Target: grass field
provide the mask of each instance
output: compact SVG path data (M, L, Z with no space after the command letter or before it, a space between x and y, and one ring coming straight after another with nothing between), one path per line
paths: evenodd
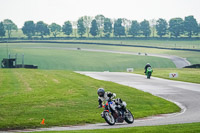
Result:
M155 49L145 48L105 46L74 44L47 44L43 43L39 44L35 43L20 44L18 43L6 44L0 43L0 59L7 57L7 46L10 53L25 54L25 64L33 64L38 65L40 69L51 69L49 70L32 70L18 69L12 70L4 69L0 69L0 129L30 128L41 127L40 123L43 118L45 118L45 127L52 126L58 126L90 123L105 122L100 116L101 110L96 110L97 102L96 89L99 87L104 87L108 90L114 92L128 103L128 107L134 114L136 118L163 113L180 111L175 105L146 93L127 87L112 83L95 80L88 77L71 72L57 69L91 71L126 71L126 68L131 67L135 68L135 73L144 74L142 69L147 62L151 63L154 69L153 76L169 79L169 73L176 72L179 74L179 78L173 80L177 80L189 82L200 83L200 69L174 69L175 65L169 60L161 58L144 56L123 55L119 54L79 51L65 50L61 48L82 48L99 49L134 52L166 54L180 56L188 59L193 64L200 64L200 56L199 52L193 52ZM199 131L199 123L193 124L175 125L148 127L140 127L121 129L82 131L74 131L77 132L123 132L161 132L159 131L168 132L172 130L178 132L184 132L191 131L189 127L193 127L193 132ZM159 41L126 41L127 44L134 44L158 46L163 46L165 45L171 47L174 42L172 41L163 41L159 43ZM191 48L190 41L178 41L185 48ZM195 44L193 48L198 48L199 41L191 41ZM114 42L109 41L109 43L121 43L120 41ZM44 47L57 47L58 49L53 48L49 49ZM32 47L39 47L37 48L30 48ZM81 103L84 101L85 105ZM20 58L18 62L20 64Z
M31 43L23 44L17 43L11 44L1 43L0 46L0 59L6 56L7 52L6 45L8 45L8 47L11 51L13 48L18 49L22 49L22 47L50 47L69 48L74 48L81 47L79 48L97 49L113 50L118 51L124 51L142 53L150 53L163 54L174 55L179 56L185 58L193 64L200 64L200 52L187 51L173 50L169 50L150 48L128 47L110 46L96 45L78 44L62 44L56 43L52 44L42 43ZM181 41L184 43L185 43L188 45L187 43L191 43L196 42L197 46L199 42L197 41ZM160 43L166 43L169 41L163 41ZM142 41L141 42L147 43L150 41ZM158 43L160 41L154 41ZM177 42L181 43L182 42L180 41ZM116 42L119 43L119 42L120 41ZM13 51L16 52L18 51ZM66 41L65 39L64 41ZM87 41L89 41L88 39Z
M63 69L79 71L126 71L126 69L131 67L136 68L143 68L146 63L148 62L152 63L154 68L175 68L175 66L172 62L171 60L163 58L144 56L129 55L109 53L97 52L90 52L78 50L71 50L61 49L64 48L68 48L74 46L75 48L78 47L73 45L57 44L35 44L29 43L31 44L8 44L9 51L12 53L25 54L25 63L28 64L33 64L38 65L40 69ZM6 57L7 51L6 43L1 45L2 46L0 50L0 60ZM57 47L55 48L47 48L45 47ZM31 47L39 47L37 48L29 48ZM20 59L19 57L18 63L20 63ZM94 48L96 48L95 45Z
M69 42L84 42L101 43L113 44L130 45L147 46L161 47L168 48L174 48L191 49L200 49L200 40L184 40L180 41L166 40L105 40L101 39L103 40L58 40L56 41ZM54 39L53 41L55 41Z
M108 91L114 92L128 104L127 108L135 115L135 118L139 118L159 114L166 113L170 113L180 111L180 109L174 104L152 95L129 87L120 85L115 83L102 81L93 79L89 77L72 72L68 71L39 70L19 69L0 69L0 130L5 129L16 129L54 126L58 126L80 124L89 123L106 122L99 116L103 109L97 109L98 104L97 100L97 96L96 92L98 87L104 87ZM44 117L45 119L45 126L39 124Z
M193 64L200 64L200 52L189 51L173 50L158 49L152 48L133 47L129 47L105 46L87 45L76 45L77 47L96 48L103 49L107 49L121 51L137 52L146 53L154 53L163 54L174 55L186 58ZM155 46L159 47L176 48L181 48L186 49L184 48L195 49L200 49L200 41L168 41L150 40L81 40L83 42L103 43L118 44L138 45L145 46ZM65 40L66 41L75 41L80 42L80 40Z
M173 50L158 49L152 48L133 47L127 47L111 46L95 45L90 45L82 44L83 45L72 44L66 45L58 44L62 47L72 47L70 48L78 47L83 48L98 49L102 49L111 50L120 51L135 52L139 53L139 52L144 54L145 53L163 54L173 55L178 56L185 58L193 64L200 64L200 52L189 51ZM143 42L147 43L150 41L141 41L141 43ZM168 41L163 41L161 42L165 43ZM197 45L200 44L200 42L198 42ZM186 43L187 43L187 41L183 42ZM180 40L179 43L181 43ZM118 42L119 44L119 41Z
M163 78L173 80L182 81L194 83L199 83L200 85L200 69L190 69L187 68L183 69L152 69L154 70L152 76L159 77L159 78ZM169 73L178 73L178 77L176 78L169 78ZM140 70L135 70L134 73L141 74L145 75L144 74L144 70L142 69L138 69Z
M72 131L57 131L37 132L33 132L36 133L51 133L49 132L58 133L125 133L123 132L130 133L199 133L200 131L200 123L193 123L189 124L180 124L170 125L156 126L138 127L126 128L114 129L110 129L94 130L90 130Z

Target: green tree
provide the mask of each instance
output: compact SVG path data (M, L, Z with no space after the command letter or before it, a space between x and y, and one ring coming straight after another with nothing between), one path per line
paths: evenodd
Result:
M46 24L42 21L40 21L36 23L36 31L39 35L39 37L40 35L42 39L45 35L49 35L50 33L49 29L47 24Z
M136 21L132 21L131 27L130 27L129 31L129 35L132 35L134 37L139 35L140 29L140 24Z
M115 21L114 26L114 35L117 36L121 37L121 36L125 35L125 28L126 27L122 26L122 19L117 19L117 21Z
M51 31L53 35L56 39L56 36L60 33L61 29L61 26L55 23L51 23L53 24L49 25L50 33Z
M64 34L68 35L68 38L71 33L72 35L72 29L73 31L72 26L72 25L70 21L66 21L63 26L62 29L62 30L64 33Z
M17 31L18 30L17 25L12 22L13 21L9 19L5 19L3 22L4 27L7 32L9 39L11 36L12 30L16 30Z
M149 21L145 20L141 22L140 25L140 30L141 30L143 35L146 37L150 36L151 32L150 28Z
M110 19L109 18L105 18L104 23L104 30L103 31L106 37L110 37L110 35L112 32L112 23Z
M91 23L90 34L95 37L96 36L98 35L98 28L96 20L94 19Z
M100 37L102 37L102 33L104 24L105 16L101 14L95 16L95 20L97 21L97 25L99 30Z
M188 16L186 17L185 18L184 23L184 27L185 33L186 31L188 36L190 39L193 34L197 34L198 32L198 24L195 18L193 17L195 16Z
M160 19L156 21L156 27L157 35L161 36L159 37L161 38L163 38L161 37L167 34L167 32L168 24L166 20L161 18Z
M0 35L1 37L5 36L5 31L4 27L3 22L0 22Z
M31 39L34 34L35 36L35 25L33 21L27 21L23 24L25 25L22 27L23 34L27 36L28 36L29 39Z
M172 18L171 20L170 18L169 25L169 30L171 34L171 36L175 36L176 38L182 34L183 34L184 30L184 22L182 18Z
M92 17L90 16L84 16L82 17L84 21L84 25L86 29L86 32L89 38L90 29L92 20Z
M84 21L83 18L80 18L78 21L77 26L78 30L78 34L82 37L86 32L86 29L84 25Z

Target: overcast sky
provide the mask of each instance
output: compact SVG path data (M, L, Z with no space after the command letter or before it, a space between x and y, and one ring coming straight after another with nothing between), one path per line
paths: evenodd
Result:
M192 15L196 18L200 24L200 0L0 0L0 21L3 21L5 19L11 19L20 29L23 25L26 20L32 20L36 23L38 21L43 21L48 24L50 24L53 22L63 25L65 21L69 20L72 21L76 21L80 17L85 15L90 16L94 16L98 14L102 14L106 17L113 18L126 18L132 20L138 20L139 22L145 19L149 20L152 19L164 18L168 21L170 19L176 17L180 17L184 19L185 16Z

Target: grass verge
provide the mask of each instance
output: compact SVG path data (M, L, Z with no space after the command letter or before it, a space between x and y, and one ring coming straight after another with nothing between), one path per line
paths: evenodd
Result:
M102 81L93 79L87 76L81 75L70 71L40 70L18 69L0 69L0 130L11 129L15 129L32 128L41 127L58 126L82 124L88 123L92 123L105 122L100 116L102 109L96 109L98 104L97 100L97 96L96 92L98 87L104 87L108 91L114 92L128 104L127 108L138 118L159 114L177 112L181 110L174 104L158 97L152 95L130 87L120 85L115 83ZM43 118L45 118L45 125L39 125Z
M90 130L72 131L55 131L37 132L33 132L36 133L51 133L49 132L56 133L125 133L123 132L130 133L196 133L200 132L200 123L191 123L189 124L181 124L169 125L155 126L137 127L128 128L112 129L106 129Z
M9 44L9 50L14 56L17 52L19 54L17 55L24 54L25 56L25 64L33 64L37 65L41 69L52 69L56 70L61 69L77 71L126 71L126 69L131 67L136 68L142 68L148 61L152 64L154 64L153 68L175 68L175 66L171 60L163 58L146 56L129 55L109 53L99 52L91 52L79 50L72 50L62 49L70 45L48 44L22 44L24 45L16 44ZM0 60L8 56L6 54L7 52L6 48L4 45L0 51ZM18 56L18 63L21 63L21 56ZM29 48L32 46L36 47L38 48ZM57 47L55 48L51 48L53 46ZM50 48L49 48L45 48L49 46Z
M1 43L0 46L0 59L3 58L7 57L7 44L8 46L8 52L10 52L14 54L16 53L20 54L20 51L22 54L24 50L25 51L28 49L23 49L24 47L28 48L29 47L48 47L65 48L78 48L97 49L101 49L119 51L123 51L134 52L139 53L139 52L144 54L145 53L150 54L148 53L163 54L174 55L179 56L185 58L193 64L200 64L200 56L199 52L190 51L172 50L161 49L149 48L136 47L114 46L97 45L85 44L68 44L50 43L11 43L5 44L7 43ZM179 43L180 45L185 43L186 46L192 46L192 43L196 43L196 41L180 41ZM168 41L159 41L155 43L160 43L164 45L164 46L168 45L166 44L171 42ZM146 45L149 43L153 43L153 42L146 40L148 41L141 41L140 43L141 47L143 42L145 46ZM120 43L120 41L116 41L112 43ZM197 45L199 45L198 41L197 40ZM132 43L138 43L136 42L138 41L134 42ZM90 42L89 40L86 41Z
M152 75L153 76L157 77L162 78L173 80L182 81L194 83L199 83L200 85L200 69L192 69L188 68L178 69L159 69L155 68ZM178 73L178 77L176 78L169 78L169 73ZM139 74L145 75L144 74L144 70L142 69L137 69L139 70L135 70L134 73Z

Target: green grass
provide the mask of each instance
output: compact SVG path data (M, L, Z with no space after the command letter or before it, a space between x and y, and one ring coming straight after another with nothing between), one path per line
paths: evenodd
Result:
M173 80L182 81L194 83L199 83L200 85L200 69L193 69L186 68L182 69L152 69L154 70L152 76L159 77L159 78L163 78ZM176 78L169 78L169 73L178 73L178 77ZM142 69L138 69L140 70L135 70L134 73L140 74L144 74L144 70Z
M121 51L134 52L139 53L139 52L144 54L145 53L164 54L173 55L185 58L189 61L190 61L191 64L200 64L200 52L189 51L173 50L158 49L152 48L133 47L128 47L110 46L94 45L88 45L84 44L80 45L76 45L72 44L73 45L61 45L63 46L59 45L59 46L63 47L67 47L76 48L76 47L92 49L104 49L108 50ZM165 42L163 41L163 43L167 43ZM148 41L145 42L148 43ZM185 41L184 43L186 43ZM200 45L200 42L199 43Z
M55 71L51 70L40 70L18 69L0 69L0 130L7 129L16 129L29 128L42 127L57 126L81 124L87 123L91 123L106 122L99 116L103 109L97 109L98 104L97 100L97 96L96 92L98 87L104 87L108 91L114 92L128 104L127 108L135 115L135 118L139 118L159 114L166 113L170 113L180 111L180 109L174 104L165 100L147 93L125 86L120 85L115 83L102 81L93 79L87 76L81 75L73 72L60 70ZM45 117L45 126L39 124Z
M26 44L8 44L9 51L12 53L18 53L18 55L24 53L25 55L25 63L28 64L33 64L37 65L41 69L60 69L80 71L126 71L126 69L131 67L136 68L143 68L144 65L148 62L152 63L154 68L175 68L175 66L171 60L163 58L155 57L144 56L130 55L118 54L110 53L96 52L92 52L77 50L71 50L61 49L64 48L71 47L73 46L72 45L56 44L35 44L30 43ZM2 46L0 50L0 60L6 57L7 52L6 45L6 44L2 45ZM24 47L45 47L43 48L26 48ZM58 49L54 48L50 49L44 48L46 47L57 47ZM19 57L18 63L20 63L21 59ZM75 47L77 45L73 45Z
M22 49L22 47L50 47L69 48L75 48L79 47L81 48L98 49L113 50L118 51L122 51L146 53L166 54L170 55L174 55L179 56L185 58L193 64L200 64L200 52L189 51L171 50L160 49L150 48L132 47L124 47L114 46L96 45L78 44L62 44L56 43L52 44L42 43L29 43L25 44L15 43L10 44L2 43L0 45L0 58L1 60L1 55L3 55L2 58L5 57L7 51L6 49L6 45L8 45L8 48L12 50L14 48ZM158 46L159 44L159 43L167 45L168 42L169 42L169 44L174 42L174 41L156 41L148 40L146 41L139 41L141 46L143 42L145 46L146 45L149 43L153 43L154 41ZM200 41L176 41L181 45L182 42L185 46L191 46L190 44L194 43L196 45L200 45ZM87 42L93 41L91 42L105 42L102 40L103 41L97 40L81 40ZM113 41L116 43L120 43L120 41ZM81 41L79 40L69 40L72 41ZM133 41L133 43L137 43L137 41ZM64 42L68 40L63 40ZM59 41L61 41L60 39Z
M144 54L145 53L164 54L173 55L185 58L192 64L200 64L200 52L190 51L172 50L159 49L151 48L133 47L125 47L113 46L95 45L90 45L84 44L76 45L72 44L66 45L61 44L63 45L58 45L62 47L67 47L76 48L76 47L92 49L104 49L108 50L121 51L134 52L139 53L139 52ZM190 46L190 43L195 43L196 45L200 45L200 41L182 41L186 46ZM141 45L140 43L141 46L143 42L144 44L144 45L148 43L149 42L151 43L151 41L140 41ZM164 43L164 44L168 42L169 41L154 41L157 43ZM116 41L116 43L121 43L118 41ZM181 46L181 41L178 41L180 44ZM57 46L55 45L54 45L55 47ZM173 42L172 40L171 43Z
M90 130L72 131L55 131L37 132L33 132L36 133L51 133L49 132L56 133L125 133L123 132L130 133L196 133L200 132L200 123L191 123L189 124L181 124L169 125L155 126L137 127L126 128L114 129L106 129Z
M168 48L175 48L192 49L200 49L200 40L196 40L192 41L188 40L189 41L182 40L184 41L177 41L161 40L57 40L60 41L66 41L64 42L68 41L73 42L71 41L76 42L84 42L101 43L116 44L127 45L131 45L148 46L152 46Z

